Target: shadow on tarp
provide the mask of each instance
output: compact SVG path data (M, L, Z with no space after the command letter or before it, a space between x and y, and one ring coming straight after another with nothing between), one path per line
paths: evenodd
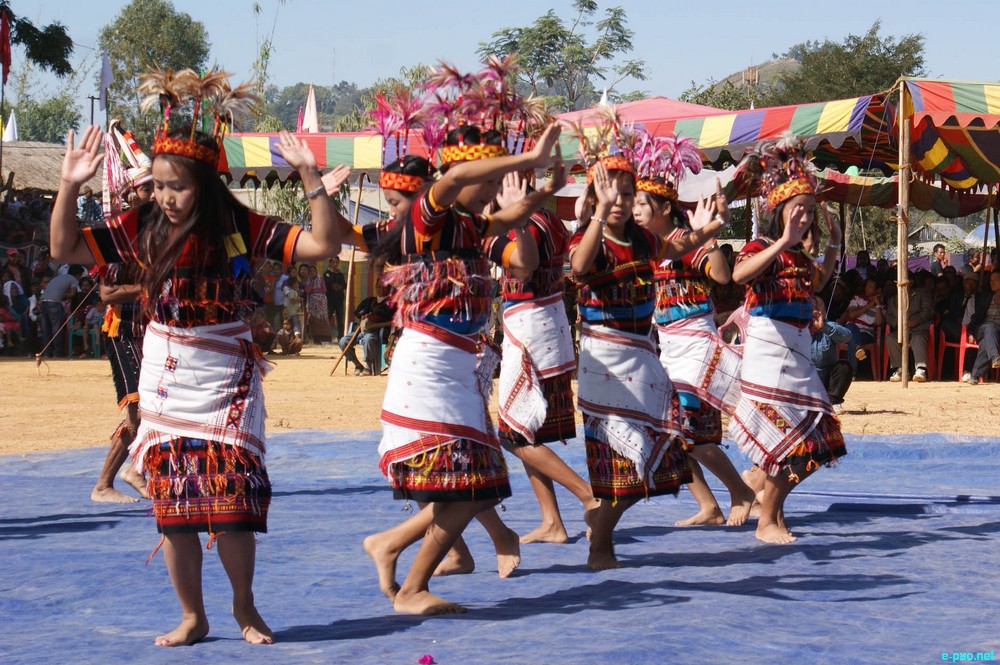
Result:
M204 556L204 592L212 633L204 643L178 651L152 647L153 636L175 627L180 611L160 556L143 566L158 539L146 502L127 507L92 503L87 499L106 450L97 448L0 457L0 603L0 662L173 663L181 661L261 663L415 663L426 653L439 663L626 663L772 661L913 663L940 661L942 653L988 651L1000 648L1000 620L995 612L996 544L1000 523L1000 497L996 493L1000 440L931 434L919 437L848 437L848 455L834 468L820 470L789 496L786 516L799 541L782 547L756 541L753 527L678 528L673 524L698 510L689 493L643 501L626 512L616 534L616 552L624 568L594 573L588 569L581 507L571 494L557 487L569 543L522 545L522 564L510 579L497 579L492 543L475 522L464 535L478 565L474 574L431 579L432 592L470 608L465 614L430 617L397 616L378 588L374 568L360 545L365 536L410 517L377 470L377 432L286 432L269 438L268 467L275 488L267 533L259 536L255 590L258 607L276 633L278 643L268 648L245 646L229 613L231 590L215 553ZM503 521L521 534L538 526L538 508L523 470L513 461L511 475L514 496L504 502ZM552 446L574 469L586 472L581 441ZM399 580L413 561L415 546L399 559ZM740 470L748 466L732 445L726 451ZM725 489L709 478L721 505L729 503Z

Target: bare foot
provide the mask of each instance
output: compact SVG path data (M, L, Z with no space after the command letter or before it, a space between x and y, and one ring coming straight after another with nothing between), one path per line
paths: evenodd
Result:
M520 537L520 544L526 544L539 542L554 543L558 544L565 543L568 539L568 535L562 523L555 525L548 526L542 525L527 534Z
M421 591L414 594L397 594L393 604L396 611L405 613L427 615L452 614L467 612L466 608L460 605L446 601L432 594L428 591Z
M147 490L147 483L145 477L137 472L131 464L127 464L123 469L119 476L122 480L131 486L139 493L142 498L147 499L151 498Z
M373 560L376 566L378 576L379 586L383 593L393 602L400 588L395 579L397 557L385 549L379 538L378 534L364 538L363 545L366 552Z
M113 487L98 489L95 487L92 491L91 500L100 503L136 503L140 500L123 494Z
M690 526L704 526L719 525L725 523L725 518L717 504L712 508L707 510L703 509L694 515L686 519L675 522L675 526L683 527Z
M613 551L595 551L591 549L587 562L588 568L594 571L621 568L622 565L616 558Z
M756 532L756 538L764 542L776 544L787 544L795 541L796 539L790 531L776 524L771 524L763 526L758 525Z
M740 526L745 523L749 516L756 500L756 496L752 489L746 487L744 492L737 496L731 496L731 504L730 513L726 524L729 526Z
M601 500L596 498L586 505L584 515L584 519L587 526L586 533L586 539L590 542L593 532L593 526L596 520L598 510L601 504Z
M469 556L462 554L458 554L452 549L446 557L437 567L432 575L437 576L442 576L464 574L471 574L475 569L475 561Z
M520 551L520 540L517 533L506 527L506 531L499 541L494 541L497 556L499 577L502 579L509 577L519 565L521 560Z
M199 618L183 619L178 627L169 633L156 637L153 643L157 646L163 646L170 647L191 645L205 638L209 631L209 625L206 617Z
M242 631L243 639L250 644L274 644L274 634L262 619L254 606L251 605L239 610L234 607L233 614Z

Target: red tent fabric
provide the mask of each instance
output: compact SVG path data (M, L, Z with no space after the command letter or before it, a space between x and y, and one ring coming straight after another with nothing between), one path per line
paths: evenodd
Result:
M644 126L652 134L656 135L660 128L669 124L672 130L674 120L685 118L727 114L731 112L722 109L684 102L664 97L653 97L641 100L614 105L622 120ZM557 120L576 123L583 118L585 127L599 122L592 108L558 115Z

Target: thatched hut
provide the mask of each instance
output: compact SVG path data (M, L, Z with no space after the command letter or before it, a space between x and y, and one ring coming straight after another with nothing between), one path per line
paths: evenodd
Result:
M2 152L2 167L0 167L0 181L4 190L23 191L33 191L37 193L55 193L59 188L61 168L66 146L62 144L26 141L4 142ZM84 186L90 186L94 192L100 192L102 187L100 172Z

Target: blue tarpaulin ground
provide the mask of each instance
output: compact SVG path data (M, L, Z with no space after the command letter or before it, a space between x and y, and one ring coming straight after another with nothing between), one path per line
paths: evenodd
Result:
M377 433L299 432L270 436L268 466L275 490L268 533L259 538L256 590L258 608L277 634L277 645L257 648L244 644L229 611L229 584L214 552L205 557L205 597L212 629L206 642L176 651L152 646L153 636L176 626L180 612L160 556L143 566L158 537L146 507L97 505L87 500L105 450L85 449L0 457L0 663L416 663L426 653L443 665L486 663L700 663L704 662L939 663L967 653L1000 651L1000 550L999 441L950 437L848 438L848 455L835 469L823 469L792 494L786 509L798 542L780 547L756 542L752 527L679 529L672 525L696 510L691 494L656 499L628 510L617 532L616 551L625 568L594 573L586 568L587 547L579 504L560 488L560 501L572 538L568 545L523 545L521 567L510 580L497 578L492 545L476 523L465 534L478 563L474 574L432 580L433 592L469 607L468 614L440 617L398 616L378 590L374 568L360 546L364 535L393 525L405 517L377 469ZM537 508L526 477L515 461L504 520L520 533L537 526ZM574 468L585 471L582 446L579 439L557 449ZM401 577L411 562L415 547L400 562ZM730 450L738 469L748 465Z

